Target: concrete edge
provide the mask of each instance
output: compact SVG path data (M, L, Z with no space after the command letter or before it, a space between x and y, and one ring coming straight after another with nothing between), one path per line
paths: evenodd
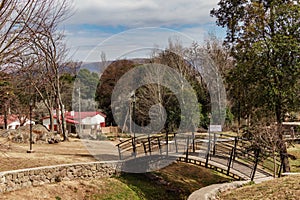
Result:
M188 200L202 200L215 199L216 196L221 192L223 192L230 189L234 189L240 187L249 182L250 181L233 181L235 182L219 184L214 184L200 189L192 193L188 198Z
M235 189L241 187L245 184L249 183L250 181L251 180L247 180L243 181L236 181L228 183L218 184L213 184L195 191L188 197L188 200L208 200L217 199L217 195L220 193L225 192L225 191ZM254 180L255 185L256 184L273 179L273 177L268 177L266 178L262 178Z

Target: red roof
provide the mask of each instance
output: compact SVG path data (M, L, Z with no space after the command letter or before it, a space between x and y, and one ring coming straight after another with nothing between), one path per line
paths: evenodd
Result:
M66 122L72 124L79 124L79 122L74 120L68 119L66 119Z
M7 124L9 124L18 120L18 115L12 114L11 115L7 115ZM4 125L4 115L0 115L0 125Z
M98 115L98 114L105 118L106 118L106 115L100 112L93 111L85 112L76 112L70 111L72 112L67 112L65 113L65 117L68 119L79 119L79 118L83 119L88 117L92 117ZM73 117L72 115L73 113Z
M74 112L70 111L72 112L66 112L65 114L65 118L67 123L75 124L79 124L80 123L76 120L83 119L89 117L93 117L99 114L100 115L105 118L106 118L106 115L100 112L93 111L85 112ZM57 118L56 113L55 115L54 113L53 118ZM50 118L50 116L49 116L42 118L45 119ZM73 113L73 117L72 115Z

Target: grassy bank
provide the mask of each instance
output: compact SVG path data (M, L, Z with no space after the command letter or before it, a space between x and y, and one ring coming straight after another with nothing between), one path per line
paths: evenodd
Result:
M294 172L300 172L300 144L294 144L294 146L289 148L288 151L289 154L291 155L289 160L290 162L291 171Z
M300 176L291 176L289 177L285 177L276 179L258 184L253 185L249 185L233 190L223 193L218 197L223 200L249 200L266 199L270 199L274 200L276 199L280 200L282 199L291 200L295 200L299 199L300 195Z
M200 167L189 164L181 163L175 163L167 167L156 172L143 174L135 174L123 173L118 179L130 187L134 191L137 193L140 199L154 200L161 199L185 199L194 191L202 187L213 184L227 182L231 180L221 175L217 174L213 171Z

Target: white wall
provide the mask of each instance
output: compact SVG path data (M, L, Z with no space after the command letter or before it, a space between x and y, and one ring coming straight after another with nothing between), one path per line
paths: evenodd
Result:
M82 124L87 125L95 125L95 124L99 125L101 123L105 122L105 118L102 116L98 114L93 117L89 117L82 119Z

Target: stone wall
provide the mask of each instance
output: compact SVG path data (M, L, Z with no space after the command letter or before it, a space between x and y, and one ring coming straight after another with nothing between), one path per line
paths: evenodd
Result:
M11 171L0 172L0 192L12 191L23 188L32 186L36 186L45 184L77 179L89 179L96 178L109 177L113 175L117 172L118 162L93 162L91 163L85 163L69 164L50 166L17 170Z

